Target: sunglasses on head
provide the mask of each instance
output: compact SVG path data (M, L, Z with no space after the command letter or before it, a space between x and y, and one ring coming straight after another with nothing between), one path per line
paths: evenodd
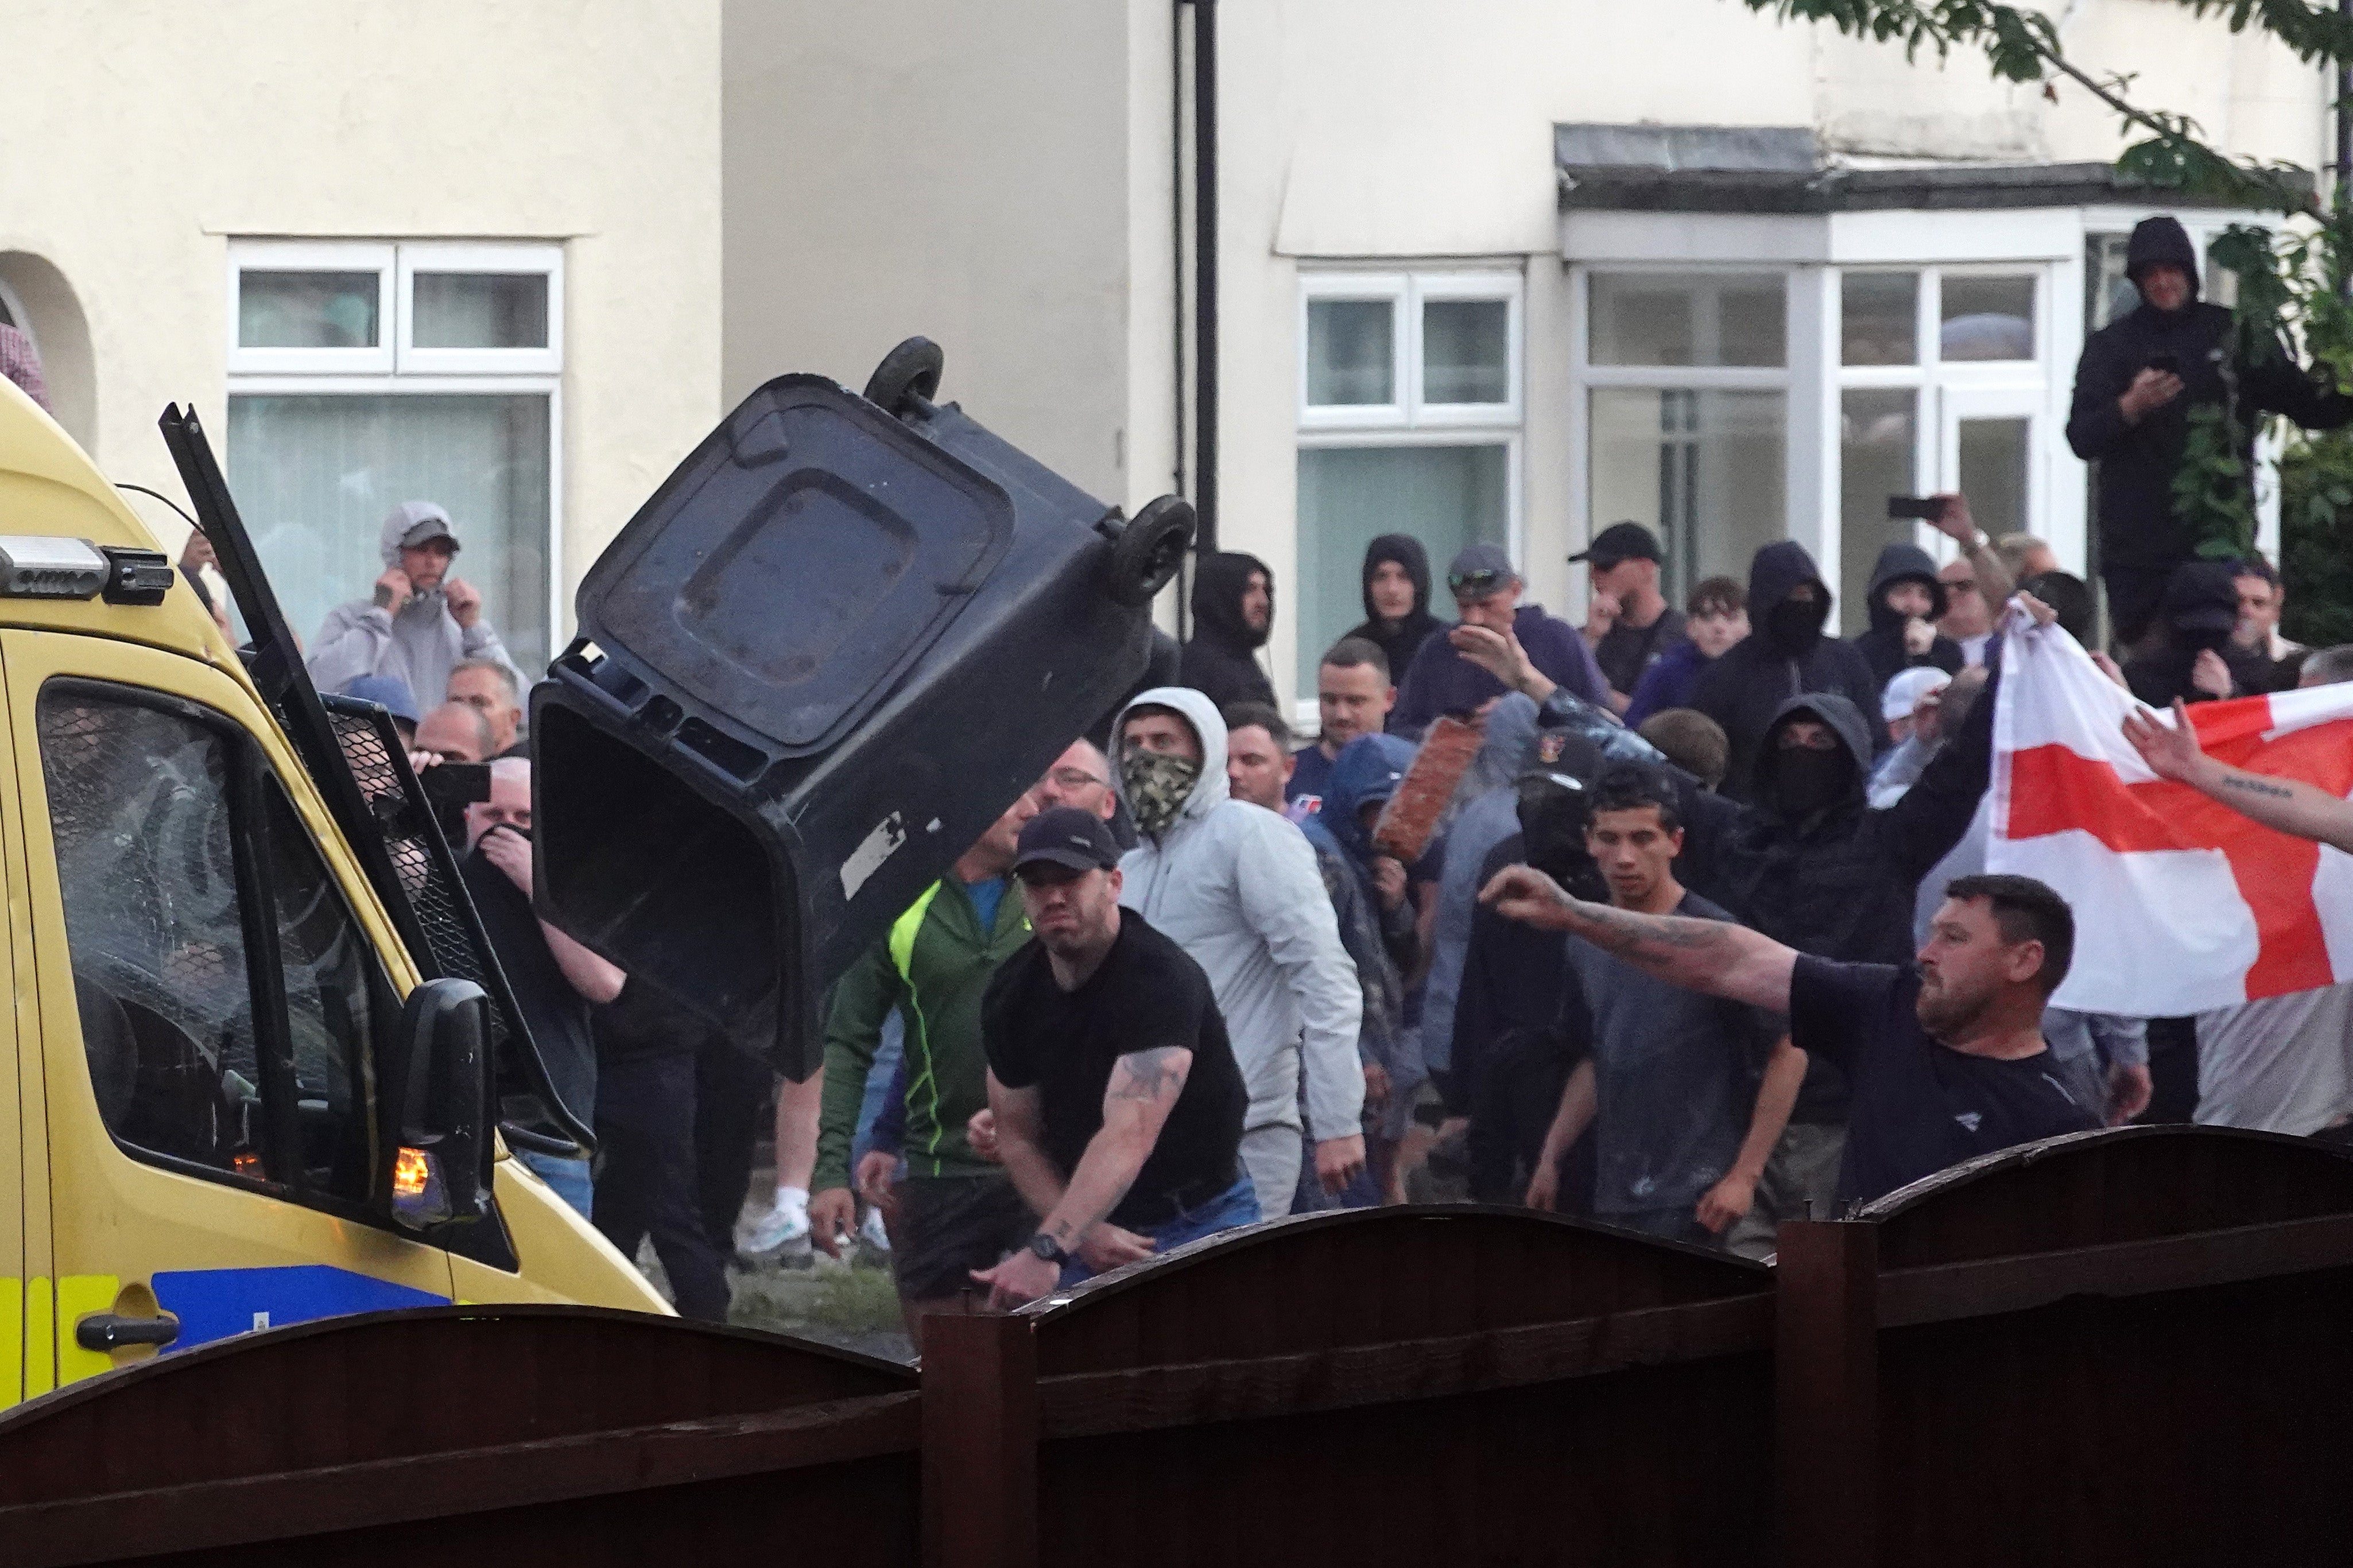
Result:
M1506 574L1493 571L1482 571L1469 574L1450 574L1448 581L1451 591L1458 596L1484 598L1498 591L1507 581Z

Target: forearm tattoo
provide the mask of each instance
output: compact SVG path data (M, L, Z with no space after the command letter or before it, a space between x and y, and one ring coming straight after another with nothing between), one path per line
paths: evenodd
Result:
M2286 786L2244 773L2232 773L2223 777L2220 784L2224 787L2282 800L2294 800L2295 792Z
M1601 948L1631 959L1641 959L1646 947L1697 952L1723 944L1730 928L1723 922L1671 916L1653 916L1620 910L1613 906L1578 902L1573 905L1582 928L1580 933Z

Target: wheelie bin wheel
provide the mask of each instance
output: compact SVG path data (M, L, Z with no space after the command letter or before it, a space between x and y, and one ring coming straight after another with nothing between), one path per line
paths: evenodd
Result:
M929 405L938 391L944 366L944 352L936 343L921 335L903 340L883 357L864 388L864 398L897 418L923 411L919 405Z
M1176 574L1195 532L1196 514L1189 503L1175 496L1164 496L1147 503L1124 529L1114 542L1110 572L1109 590L1114 601L1132 606L1147 605Z

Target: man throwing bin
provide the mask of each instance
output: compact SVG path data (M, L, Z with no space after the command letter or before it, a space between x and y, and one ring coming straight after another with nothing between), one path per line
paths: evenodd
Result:
M983 1035L998 1158L1040 1223L1026 1245L992 1268L971 1271L997 1310L1015 1307L1087 1277L1260 1217L1253 1189L1238 1159L1247 1094L1205 973L1173 942L1120 904L1119 850L1102 819L1072 807L1055 807L1031 819L1020 832L1014 868L1035 939L998 967L982 1003Z
M1838 963L1798 952L1754 931L1723 921L1650 914L1574 900L1541 871L1520 865L1499 872L1481 896L1508 918L1578 936L1643 973L1687 988L1788 1016L1791 1041L1800 1051L1824 1053L1848 1073L1852 1087L1850 1131L1837 1192L1840 1204L1870 1201L1959 1162L2031 1141L2101 1126L2099 1112L2076 1103L2052 1063L2040 1025L2047 1000L2067 973L2074 938L2072 912L2057 893L2033 879L1997 874L1952 880L1914 966Z

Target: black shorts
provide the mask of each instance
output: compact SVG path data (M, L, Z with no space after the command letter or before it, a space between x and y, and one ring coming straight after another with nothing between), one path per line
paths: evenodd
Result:
M966 1177L910 1177L896 1185L898 1212L892 1226L893 1277L902 1300L919 1301L955 1298L966 1289L986 1292L970 1279L970 1271L988 1269L1026 1244L1038 1228L1038 1220L1008 1176L989 1175Z

